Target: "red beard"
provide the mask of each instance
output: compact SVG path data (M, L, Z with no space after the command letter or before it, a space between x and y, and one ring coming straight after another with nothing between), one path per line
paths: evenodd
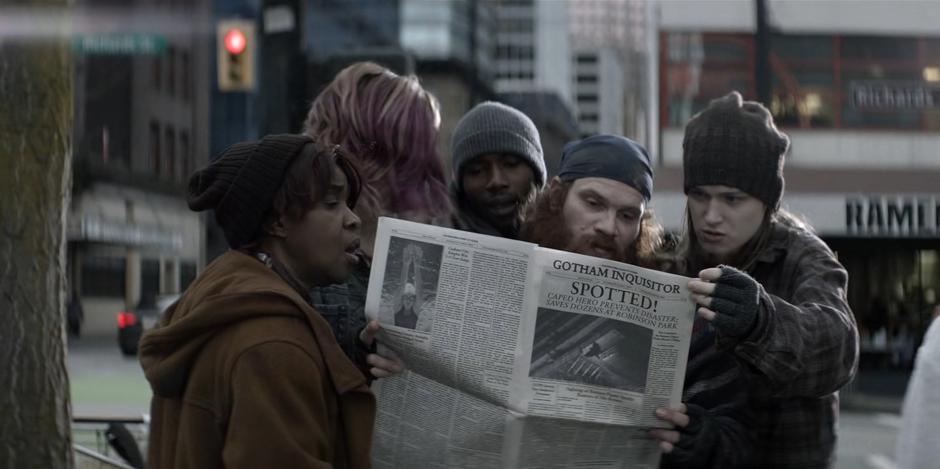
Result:
M538 244L543 247L577 253L637 265L636 242L626 246L616 244L613 239L600 233L590 237L578 239L574 239L567 227L567 223L561 208L571 186L566 185L555 191L550 189L543 192L526 221L520 232L521 239Z
M546 226L559 227L555 229L546 229L540 230L540 235L536 242L543 247L571 252L627 263L635 263L635 257L632 246L617 245L611 237L598 233L590 237L574 238L568 229L563 214L559 212L555 214L554 221Z

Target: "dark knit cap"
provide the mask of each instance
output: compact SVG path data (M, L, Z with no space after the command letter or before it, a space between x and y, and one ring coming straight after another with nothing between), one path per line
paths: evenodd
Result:
M789 138L776 128L771 114L760 102L744 101L740 93L735 91L711 101L708 107L693 117L686 127L683 144L684 188L686 194L693 187L704 185L723 185L736 188L757 198L773 209L777 208L784 190L783 159L789 145Z
M229 147L207 167L196 172L190 177L188 191L188 204L191 210L198 211L212 209L230 247L236 249L255 240L291 163L306 145L314 141L308 137L302 135L283 134L266 136L259 141L237 143Z
M621 182L635 189L643 195L646 200L650 200L653 188L653 175L649 156L647 150L637 142L621 136L605 134L599 134L581 140L570 142L563 149L558 177L565 182L587 177L596 177L605 178Z
M510 106L496 102L488 101L477 105L462 117L455 128L452 143L453 172L455 181L460 185L460 172L463 166L475 157L487 154L512 154L518 156L532 166L537 185L541 187L545 184L547 175L539 133L531 119L520 111Z

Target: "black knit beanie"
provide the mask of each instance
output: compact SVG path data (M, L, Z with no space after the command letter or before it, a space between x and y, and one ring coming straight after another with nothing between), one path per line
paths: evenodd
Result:
M694 116L686 127L683 144L684 188L686 194L693 187L704 185L723 185L736 188L757 198L774 210L778 207L784 189L783 158L789 147L789 138L775 127L771 113L760 103L752 101L744 101L740 93L736 91L711 101L707 108Z
M531 119L522 112L510 106L498 102L488 101L477 105L461 118L455 128L452 142L453 173L455 183L459 186L461 182L461 171L464 165L477 156L494 153L499 154L505 153L519 156L532 167L538 187L545 185L547 175L539 133Z
M188 206L195 211L212 209L230 247L237 249L255 240L267 214L271 207L276 193L282 184L288 168L294 159L306 145L314 141L308 137L302 135L283 134L267 136L259 141L237 143L228 148L205 168L196 172L190 177L188 191Z

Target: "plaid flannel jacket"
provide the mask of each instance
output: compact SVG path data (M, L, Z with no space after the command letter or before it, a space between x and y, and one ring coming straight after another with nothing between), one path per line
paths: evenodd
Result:
M852 379L857 368L858 354L858 333L853 313L847 303L846 293L848 274L829 249L814 233L782 223L775 223L772 238L749 272L761 285L761 310L753 333L743 340L719 339L719 349L733 347L734 354L747 365L750 397L758 423L757 468L828 468L834 464L838 410L838 390Z

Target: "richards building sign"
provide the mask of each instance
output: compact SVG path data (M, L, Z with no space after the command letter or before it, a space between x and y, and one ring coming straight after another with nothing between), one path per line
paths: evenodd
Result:
M861 195L848 197L845 201L845 232L850 235L896 237L940 237L940 195Z

